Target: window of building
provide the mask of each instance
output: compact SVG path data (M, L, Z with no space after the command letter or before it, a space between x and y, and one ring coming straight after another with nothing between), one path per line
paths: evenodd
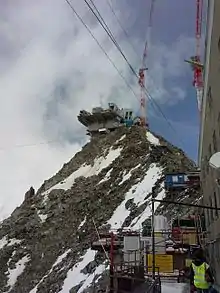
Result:
M212 104L212 99L213 101L211 88L210 85L208 91L207 95L207 99L209 108L211 108Z
M216 133L214 129L213 134L213 153L217 152L217 144Z

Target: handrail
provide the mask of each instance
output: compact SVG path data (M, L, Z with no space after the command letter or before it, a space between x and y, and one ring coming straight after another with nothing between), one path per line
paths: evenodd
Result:
M147 293L161 293L161 281L159 276L154 280L153 281L149 288L146 292Z

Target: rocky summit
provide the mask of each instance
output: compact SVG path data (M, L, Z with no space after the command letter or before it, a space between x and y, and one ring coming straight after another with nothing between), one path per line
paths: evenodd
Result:
M12 213L10 217L2 222L0 228L0 292L17 293L54 293L95 292L91 288L101 288L107 268L106 260L103 255L90 249L91 242L98 239L98 230L103 229L118 229L122 227L128 227L135 230L142 229L145 223L151 214L150 204L153 186L158 200L167 197L164 188L164 175L169 172L195 170L195 164L185 156L183 152L163 139L137 126L133 126L130 128L122 127L115 131L108 134L95 137L78 152L68 163L64 164L61 170L51 178L45 181L37 192L32 188L25 194L24 202ZM157 213L172 215L177 212L177 207L167 204L161 205L157 203ZM195 201L200 197L196 191L187 191L175 200ZM178 213L187 212L181 207Z

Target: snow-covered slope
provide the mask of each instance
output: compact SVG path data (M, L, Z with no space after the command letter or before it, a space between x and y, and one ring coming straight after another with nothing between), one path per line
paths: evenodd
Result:
M194 168L194 164L186 158L183 152L169 144L164 139L142 129L138 127L122 128L105 136L93 139L68 163L54 176L45 182L35 195L33 191L26 194L23 204L13 212L10 218L4 221L0 228L0 292L17 293L89 292L91 286L95 284L97 289L105 283L105 273L108 267L105 257L91 250L91 242L97 239L96 229L107 227L114 229L125 227L132 229L139 229L143 227L151 212L150 206L152 187L156 188L157 199L162 199L166 196L163 183L165 172L190 170ZM170 209L161 205L158 210L161 213L174 213L175 209ZM185 194L185 200L189 200L189 195ZM194 193L194 199L199 196Z

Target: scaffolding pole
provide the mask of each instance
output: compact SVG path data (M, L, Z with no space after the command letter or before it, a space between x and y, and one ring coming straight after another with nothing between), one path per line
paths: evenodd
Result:
M155 230L154 226L155 226L154 220L155 214L155 209L154 204L156 195L155 192L155 187L153 187L152 190L152 276L154 281L155 279Z
M215 210L220 210L220 208L216 207L209 206L203 205L194 204L179 202L172 201L166 200L163 199L163 200L154 199L154 202L166 203L171 204L186 206L191 207L195 207L204 209Z
M109 291L110 293L114 293L114 234L115 233L111 232L111 240L110 255L110 291Z

